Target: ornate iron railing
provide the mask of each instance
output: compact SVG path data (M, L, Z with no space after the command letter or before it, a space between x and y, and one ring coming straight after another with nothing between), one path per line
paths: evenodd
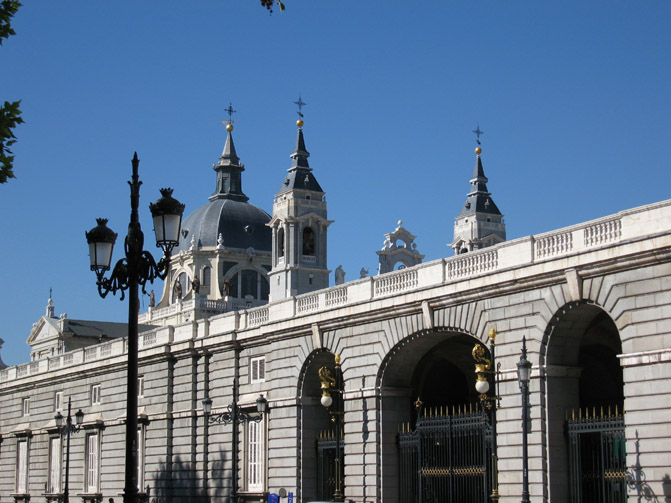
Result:
M400 467L399 496L400 503L436 503L487 502L491 491L491 478L488 473L491 469L489 461L491 457L491 427L485 413L476 406L475 411L472 407L468 410L453 409L451 415L447 409L437 408L425 410L420 414L414 430L410 430L410 425L403 425L399 434Z
M569 444L570 485L571 503L623 503L627 501L626 482L626 457L624 416L616 407L613 414L609 408L604 412L603 406L599 411L595 408L573 411L567 421L567 429Z
M326 430L320 432L317 438L318 466L317 475L318 480L317 495L319 501L330 501L334 494L336 486L336 447L335 432L330 430ZM344 443L343 434L340 439L341 452L344 452Z

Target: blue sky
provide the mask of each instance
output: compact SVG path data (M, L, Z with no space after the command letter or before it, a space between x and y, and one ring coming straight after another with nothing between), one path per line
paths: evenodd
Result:
M57 314L65 312L70 318L126 321L127 304L115 298L99 299L90 270L84 234L103 215L122 237L128 224L130 161L135 150L141 159L141 216L148 250L154 251L148 204L159 197L158 188L170 185L189 213L206 203L215 186L212 166L224 148L226 108L231 101L236 111L236 149L246 167L242 187L253 203L271 213L273 197L289 167L296 134L296 102L299 92L306 103L304 132L315 175L326 192L330 219L329 266L333 270L341 263L351 281L363 266L375 272L384 236L402 219L427 261L449 256L454 218L464 202L473 168L476 124L484 131L482 159L494 200L505 215L509 239L540 233L668 198L671 179L668 158L671 75L671 1L460 1L286 0L287 12L269 15L256 0L104 2L30 0L20 9L13 23L17 34L0 46L0 100L21 100L25 123L17 129L15 179L0 187L1 279L3 360L10 365L29 361L26 337L44 311L51 287Z

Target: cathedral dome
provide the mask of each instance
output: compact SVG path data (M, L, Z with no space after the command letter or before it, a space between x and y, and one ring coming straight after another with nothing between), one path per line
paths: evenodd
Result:
M189 250L192 246L201 247L214 247L220 244L224 247L241 249L245 250L251 247L256 250L270 252L272 248L272 231L266 224L272 219L266 212L248 202L248 198L242 191L242 173L245 169L237 155L232 136L233 126L229 123L227 127L227 137L225 146L219 161L212 166L216 174L216 190L209 198L210 202L199 208L183 220L179 244L174 249L174 254ZM218 242L221 234L221 243Z
M266 225L271 218L266 212L250 203L226 198L217 198L193 212L182 223L182 229L179 245L174 248L173 254L189 250L194 242L199 247L214 247L218 245L218 237L222 236L222 246L229 248L246 249L250 247L260 251L271 251L271 229Z

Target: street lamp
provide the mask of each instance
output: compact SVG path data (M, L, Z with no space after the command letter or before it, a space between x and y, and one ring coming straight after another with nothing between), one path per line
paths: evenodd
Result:
M161 189L162 198L150 205L156 234L156 244L163 249L164 255L157 264L149 252L143 250L144 238L139 221L138 211L140 182L138 175L139 160L135 152L132 162L132 179L129 183L131 196L131 217L124 245L125 257L116 263L109 278L104 277L105 272L110 270L113 247L117 234L107 227L107 219L97 219L98 225L86 234L89 250L92 271L96 272L98 292L103 299L111 291L114 295L118 290L122 301L125 297L124 291L128 290L129 299L128 332L127 405L126 420L125 484L123 496L124 503L134 503L138 502L137 472L137 429L138 425L137 408L138 344L138 313L139 309L138 286L142 285L142 292L146 293L145 284L157 278L164 279L168 273L172 248L179 243L179 234L184 206L172 197L172 189Z
M497 380L500 364L496 364L495 351L496 330L492 328L489 333L490 351L490 359L486 358L486 350L485 346L479 343L475 345L472 351L472 355L476 363L475 368L476 379L475 388L480 395L480 400L483 407L483 414L490 414L492 433L491 437L492 447L491 459L489 465L490 478L492 490L490 496L490 500L494 502L499 501L498 479L497 439L496 414L500 399L496 388L497 384ZM494 376L494 385L495 387L493 395L489 395L490 385L490 376Z
M237 399L237 389L234 389L233 398L233 402L227 406L227 410L223 412L212 415L212 401L208 396L202 401L203 411L208 424L220 423L225 424L233 424L232 434L231 459L232 465L231 488L231 501L235 501L238 490L238 430L237 425L242 423L249 422L259 423L262 420L268 408L268 404L266 398L261 394L256 400L256 414L253 415L241 409L238 404Z
M331 417L331 421L335 426L335 488L333 497L333 501L338 502L344 502L343 486L344 454L341 450L341 446L342 430L344 423L343 397L344 387L341 368L341 358L339 354L335 354L335 378L331 374L329 367L321 367L318 372L321 383L322 396L320 402L327 410ZM332 395L336 395L335 400Z
M64 503L69 503L69 471L70 449L70 435L79 431L83 422L84 414L81 409L75 414L75 424L73 424L71 413L71 398L68 399L68 411L67 416L65 419L65 424L63 424L64 416L59 411L54 417L56 425L61 435L66 434L66 455L65 478L63 498Z
M526 339L523 337L522 351L519 362L517 363L518 377L518 381L522 395L522 421L523 441L522 445L523 471L523 480L522 503L530 503L529 492L528 469L528 424L529 388L532 364L526 357Z

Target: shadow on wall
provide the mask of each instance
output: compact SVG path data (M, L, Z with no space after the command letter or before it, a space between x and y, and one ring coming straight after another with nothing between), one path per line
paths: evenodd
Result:
M207 479L203 480L201 471L194 464L182 461L178 455L172 463L161 463L153 478L149 493L149 503L167 503L176 501L192 503L210 503L225 500L229 495L230 488L228 484L230 473L230 468L224 469L225 458L222 454L220 459L209 462L209 471ZM210 499L207 498L205 483L209 489Z
M671 503L671 478L667 472L662 480L662 489L664 493L664 500L660 501L658 497L654 492L646 479L646 475L640 463L640 443L638 430L636 430L636 440L635 444L636 452L636 463L627 469L626 480L630 495L634 496L637 503L651 502L652 503Z

